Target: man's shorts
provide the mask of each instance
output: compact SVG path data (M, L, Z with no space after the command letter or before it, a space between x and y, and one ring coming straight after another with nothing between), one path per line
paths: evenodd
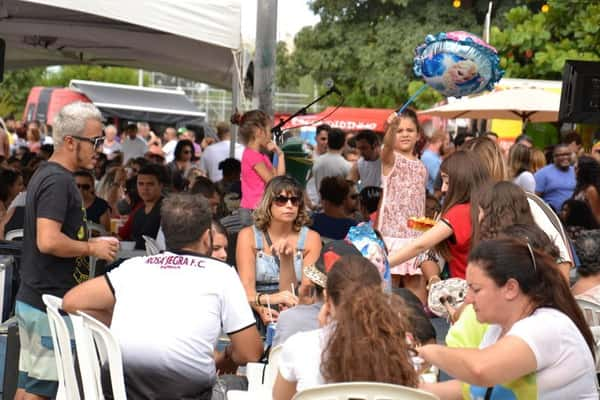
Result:
M46 313L23 302L16 301L16 314L19 330L20 348L19 365L18 388L24 388L26 392L46 397L55 397L58 387L58 378L52 338L47 315ZM70 332L73 331L68 317L64 317Z

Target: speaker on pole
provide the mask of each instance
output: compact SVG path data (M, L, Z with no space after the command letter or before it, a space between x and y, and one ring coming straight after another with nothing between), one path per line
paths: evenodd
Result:
M600 123L600 62L596 61L581 61L567 60L564 67L563 76L561 98L559 113L559 120L563 122L568 122L592 124L596 124Z

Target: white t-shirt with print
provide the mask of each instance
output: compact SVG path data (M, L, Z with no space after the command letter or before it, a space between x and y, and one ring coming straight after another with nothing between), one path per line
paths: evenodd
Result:
M324 384L325 383L320 371L321 365L321 355L326 343L327 331L322 328L320 329L304 332L300 332L288 338L283 345L280 358L279 371L281 375L286 381L293 382L297 382L297 391Z
M543 400L586 399L597 399L595 364L590 351L583 337L575 325L568 316L557 310L549 308L540 308L530 316L515 323L506 335L516 336L524 341L533 352L537 362L537 372L505 385L496 385L492 391L491 399L517 398L522 399L537 398ZM490 325L479 348L485 348L497 342L501 334L501 327L497 325ZM487 388L469 386L470 394L473 399L482 398Z
M253 325L255 321L240 280L235 270L220 261L196 255L167 252L158 255L128 259L106 275L116 299L111 327L121 346L125 373L128 381L149 398L160 398L161 394L178 393L183 397L200 388L210 388L215 381L215 364L213 351L221 332L231 334Z

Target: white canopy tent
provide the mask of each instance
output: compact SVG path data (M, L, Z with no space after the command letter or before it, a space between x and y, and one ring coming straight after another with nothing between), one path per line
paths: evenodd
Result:
M5 66L9 69L37 66L75 64L92 64L131 67L160 72L191 79L228 89L232 88L233 76L240 74L235 61L241 47L241 0L95 0L91 1L73 0L0 0L0 37L6 41Z

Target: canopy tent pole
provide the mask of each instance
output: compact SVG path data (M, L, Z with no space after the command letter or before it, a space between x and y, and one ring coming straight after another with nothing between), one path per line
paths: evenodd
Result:
M277 0L258 0L257 5L257 25L254 64L254 97L258 102L257 107L272 117L274 116L273 101L276 54L277 12Z
M243 82L241 74L242 68L242 62L241 51L232 51L233 55L234 70L232 76L232 114L239 110L241 89L242 82ZM237 142L238 130L238 126L233 124L231 126L231 133L229 153L229 158L235 158L235 146Z

